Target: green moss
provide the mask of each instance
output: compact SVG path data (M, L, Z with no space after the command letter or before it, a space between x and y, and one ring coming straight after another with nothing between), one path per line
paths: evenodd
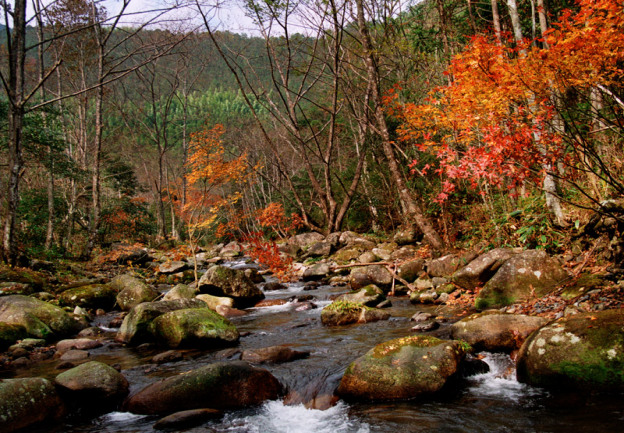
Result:
M353 313L359 312L363 309L368 309L371 307L367 307L360 304L348 301L339 300L332 303L325 307L325 310L332 312Z
M385 342L378 345L373 349L372 356L375 358L382 358L400 351L404 346L425 347L434 347L444 342L436 337L421 335L415 335L413 336L409 336L396 339Z
M484 310L489 308L506 306L514 303L516 298L500 295L502 294L493 294L489 296L477 298L475 302L475 308L478 310Z
M624 382L624 365L621 363L614 363L611 365L601 362L590 364L579 363L571 361L564 361L550 366L553 370L577 381L581 383L604 386L621 386Z
M360 290L365 290L366 297L367 296L372 297L377 295L379 289L374 285L369 285Z

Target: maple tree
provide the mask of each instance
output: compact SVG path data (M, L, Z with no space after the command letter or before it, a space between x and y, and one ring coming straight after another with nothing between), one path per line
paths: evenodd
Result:
M195 258L196 247L208 230L216 225L221 210L235 204L241 198L241 193L230 186L245 183L250 175L247 163L247 158L245 154L233 159L228 159L221 138L225 131L222 125L218 124L209 129L206 129L191 135L189 146L188 172L186 176L188 187L186 203L178 202L177 210L180 218L184 223L187 231L188 241L193 252L195 277L197 281L197 262Z
M442 188L435 200L442 202L455 191L458 183L462 182L485 193L486 187L510 191L517 196L521 186L531 182L539 183L545 167L555 167L559 163L567 167L568 175L572 180L579 169L586 169L593 155L581 127L559 126L565 105L554 95L564 95L571 89L582 95L597 87L615 101L621 116L622 103L609 88L621 84L624 40L624 19L621 0L579 0L579 13L565 12L545 35L547 43L541 45L529 40L512 41L508 35L506 43L499 43L497 39L486 35L474 37L465 51L455 56L447 73L452 77L451 85L435 88L423 104L400 103L397 90L387 95L385 100L387 109L402 120L398 132L401 140L414 143L419 151L433 153L439 162L435 168L425 164L421 171L435 170L443 179ZM414 160L412 164L415 168L420 161ZM564 116L569 123L570 116Z

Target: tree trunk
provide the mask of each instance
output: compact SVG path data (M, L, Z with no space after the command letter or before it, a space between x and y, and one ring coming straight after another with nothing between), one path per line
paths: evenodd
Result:
M500 21L500 17L498 7L497 0L491 0L492 13L493 23L495 34L499 45L502 44L502 34Z
M372 84L371 102L376 126L382 140L382 148L388 164L392 178L398 191L399 197L406 207L408 214L408 219L412 218L414 222L422 232L426 240L432 248L439 251L445 247L441 238L414 198L409 191L395 155L382 106L379 84L379 75L376 64L371 38L364 15L363 0L356 0L358 26L362 38L361 42L363 47L367 71L367 78Z

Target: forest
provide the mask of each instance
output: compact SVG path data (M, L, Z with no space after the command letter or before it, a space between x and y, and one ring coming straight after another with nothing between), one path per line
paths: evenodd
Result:
M3 2L5 25L2 35L1 166L3 257L9 264L26 257L88 259L94 250L118 241L152 243L167 239L185 240L201 233L203 241L217 242L261 232L268 240L286 233L259 223L259 214L272 212L283 224L326 234L341 230L386 234L403 225L414 225L434 251L463 248L483 242L490 248L509 244L559 252L595 211L613 213L600 204L622 196L622 17L620 1L425 1L408 4L392 1L248 3L246 12L256 27L253 37L223 30L211 19L217 5L199 3L175 6L192 10L194 19L170 19L166 8L135 18L125 0L118 11L109 11L101 4L84 0L63 0L49 3Z

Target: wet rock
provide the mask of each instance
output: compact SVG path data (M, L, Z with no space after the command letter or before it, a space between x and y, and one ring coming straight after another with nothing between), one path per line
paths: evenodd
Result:
M234 306L234 299L227 297L222 297L214 296L206 294L201 294L196 296L196 298L202 301L211 309L216 311L218 306L225 306L231 308Z
M243 408L260 404L265 401L277 399L282 394L282 386L272 374L266 370L254 367L245 362L239 361L216 362L207 366L165 379L148 386L129 398L125 405L125 410L139 414L164 414L187 410L203 408L228 409Z
M0 322L0 352L6 350L10 346L19 340L26 338L28 334L25 327L17 324L12 324Z
M116 292L110 286L101 284L94 284L74 288L63 291L58 297L60 306L81 307L91 309L96 309L100 308L109 311L114 307L116 300Z
M265 363L284 363L308 357L311 353L307 351L300 351L294 350L286 346L272 346L267 348L243 350L241 360L256 364Z
M259 308L275 306L283 305L288 303L288 301L284 299L266 299L259 302L253 307L258 308Z
M174 286L171 290L164 295L163 300L166 301L180 299L190 299L194 298L197 294L198 290L185 284L179 284Z
M319 307L315 304L311 302L301 302L295 309L295 311L301 312L302 311L306 311L318 308Z
M215 311L220 315L225 318L228 318L239 317L249 314L245 311L223 305L218 305L220 306L217 306Z
M430 319L419 323L411 328L412 331L417 332L428 332L436 329L439 328L439 324L436 320L432 319Z
M129 310L139 304L145 302L150 302L157 298L160 294L155 290L139 279L127 274L117 276L110 282L110 286L117 290L119 292L116 298L117 303L122 310Z
M81 338L77 339L71 339L63 340L59 341L56 345L56 349L58 354L62 354L70 350L76 349L77 350L87 350L97 348L102 346L103 344L100 340L96 340L85 338Z
M462 363L460 369L460 374L464 378L487 373L491 370L489 366L484 360L469 355Z
M67 401L84 411L101 413L106 412L117 407L128 394L129 390L129 384L125 377L115 369L103 363L95 361L90 361L57 375L55 379L56 384Z
M382 290L375 285L368 285L361 289L353 292L341 295L336 298L337 301L344 301L364 305L371 307L375 307L386 299L384 294Z
M278 282L268 282L262 288L266 291L270 291L283 290L287 288L285 285Z
M305 283L303 289L305 291L315 290L319 288L321 284L317 281L309 281Z
M389 319L390 315L388 312L382 310L344 301L336 301L324 308L321 313L321 322L327 326L339 326L356 323L366 323Z
M264 299L264 295L260 289L256 287L250 279L245 275L244 271L238 270L216 265L208 269L198 282L198 286L201 293L206 293L215 296L225 296L233 298L235 306L239 308L244 308L252 306L259 300Z
M67 362L76 363L88 359L90 355L88 351L82 350L71 349L64 353L60 357L60 362Z
M187 262L183 261L169 261L159 265L158 270L159 273L168 275L169 274L173 274L184 271L189 267Z
M331 272L329 264L325 263L316 263L305 270L301 278L305 281L314 281L321 280L327 277Z
M557 259L549 257L543 250L527 250L515 255L504 263L495 274L485 285L479 293L475 306L480 310L490 308L500 307L519 302L523 302L535 297L542 297L554 290L558 285L569 277Z
M16 431L40 423L58 420L65 414L66 409L52 382L42 378L24 378L20 379L0 379L0 431L4 433Z
M624 316L621 309L579 314L564 318L540 328L525 341L518 355L517 362L518 381L555 390L566 390L573 388L584 392L597 391L615 391L620 392L624 390Z
M176 310L192 308L205 308L206 304L202 301L198 299L182 299L170 301L162 301L140 304L132 309L124 319L115 340L128 344L137 345L153 339L149 326L153 320L163 314Z
M60 308L39 300L30 297L19 295L12 295L0 297L0 321L9 324L21 326L25 329L28 335L33 337L47 339L45 340L57 339L77 333L84 327L82 322L73 317Z
M260 274L257 269L253 268L247 268L249 269L244 269L244 272L247 277L255 284L259 284L265 282L264 276Z
M337 394L343 398L369 401L374 400L386 400L409 399L424 395L433 394L442 390L450 378L455 376L465 355L464 347L457 341L446 341L427 336L415 335L385 342L378 345L349 365L337 390Z
M208 308L193 308L178 310L166 313L154 319L149 327L157 342L171 348L186 347L204 348L235 344L238 340L239 334L235 326L219 314Z
M212 419L223 417L223 412L215 409L195 409L175 413L161 419L154 424L153 428L157 430L165 430L178 431L187 429L198 426Z
M514 250L507 248L496 248L476 258L453 274L452 281L457 285L464 289L472 291L477 287L481 287L494 276L500 267L510 258L515 254Z
M152 358L152 362L158 364L178 361L183 359L183 356L181 352L174 350L170 350L156 355Z
M413 315L410 319L410 321L421 322L427 321L428 320L434 317L432 314L424 312L418 312Z
M466 341L477 351L508 352L519 349L525 339L533 332L547 323L547 319L541 317L500 313L496 311L489 311L484 313L474 314L469 316L451 326L451 335L454 339Z

